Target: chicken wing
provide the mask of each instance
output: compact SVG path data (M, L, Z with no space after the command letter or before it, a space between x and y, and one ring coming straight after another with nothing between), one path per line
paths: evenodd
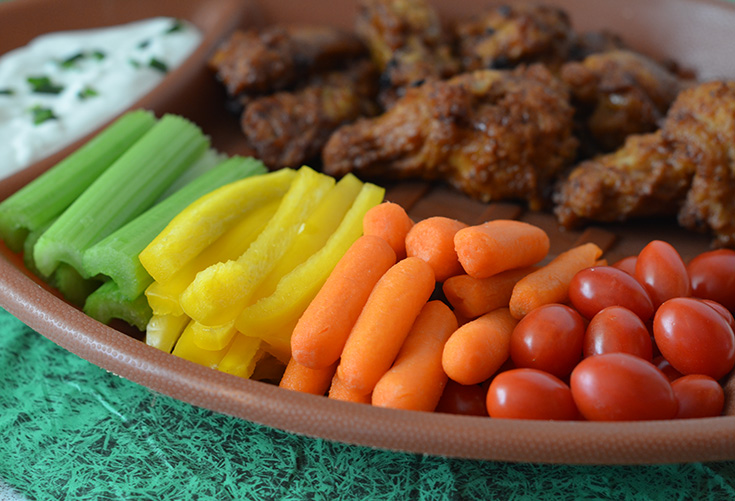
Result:
M331 27L311 26L298 26L292 27L273 26L260 30L236 31L221 44L209 61L209 65L216 73L217 78L224 84L230 96L237 96L243 93L262 93L279 91L291 87L310 73L333 68L349 60L366 54L366 47L355 34Z
M355 23L356 31L369 48L373 60L381 73L381 100L386 108L390 107L395 100L404 94L406 88L432 78L446 79L459 71L458 62L453 55L450 40L436 13L425 0L362 0L359 4Z
M533 209L544 207L550 181L574 159L577 142L572 133L573 112L564 86L541 64L511 71L485 70L462 74L449 80L428 82L419 87L408 89L405 96L383 115L372 119L362 119L338 129L328 142L323 153L323 170L338 177L352 171L363 177L398 179L412 177L428 179L443 179L470 196L484 201L508 199L526 200Z
M352 121L361 116L373 116L379 111L375 100L377 92L377 72L370 60L364 60L356 63L344 71L335 71L313 77L305 87L293 92L279 92L272 95L258 98L247 104L241 117L241 126L247 143L254 155L262 160L269 168L296 167L319 157L322 148L333 131L341 125Z
M517 4L518 5L503 5L487 10L475 17L457 23L455 29L459 55L463 69L467 71L482 69L505 69L514 67L520 64L539 62L555 69L568 59L572 41L574 37L569 18L565 11L554 6Z
M561 71L561 78L569 86L573 104L577 110L577 118L581 123L580 136L592 143L589 151L609 152L621 147L628 135L651 132L658 128L669 107L683 87L680 80L663 66L641 54L625 50L617 50L590 55L581 62L570 62L564 65Z

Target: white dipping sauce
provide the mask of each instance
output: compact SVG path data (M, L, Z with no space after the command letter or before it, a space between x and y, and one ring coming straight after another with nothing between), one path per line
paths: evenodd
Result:
M116 115L122 112L159 83L169 71L181 64L198 46L202 38L200 32L190 24L171 18L159 17L107 28L52 33L39 36L27 45L0 56L0 180L57 151L94 130Z

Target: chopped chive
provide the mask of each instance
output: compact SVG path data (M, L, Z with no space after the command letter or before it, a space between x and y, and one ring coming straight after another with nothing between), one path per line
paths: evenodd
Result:
M85 54L82 52L73 55L61 61L59 64L62 68L68 69L76 66L76 63L85 58Z
M59 118L54 114L52 109L40 105L36 105L30 109L32 120L34 125L39 125L44 123L49 120L55 120Z
M86 86L85 88L80 91L79 90L78 97L79 99L83 100L87 99L91 97L95 97L99 95L98 91L90 86Z
M149 66L164 73L168 72L168 66L163 62L156 58L152 58L149 62Z
M83 252L147 210L175 179L200 158L209 147L209 140L196 125L181 117L174 115L165 115L131 147L94 181L59 217L39 239L34 248L34 259L41 275L50 276L60 262L65 262L76 268L82 276L89 277L82 266Z
M88 277L102 274L114 279L123 296L132 300L143 293L153 280L140 262L138 255L164 228L179 212L202 196L224 185L253 175L266 173L266 169L260 161L252 158L234 157L223 162L195 179L175 193L142 214L84 252L83 265Z
M142 41L138 44L138 48L140 49L144 49L150 45L151 41L150 39L147 39Z
M92 182L127 150L147 131L155 125L156 119L152 113L140 109L124 115L75 152L9 197L0 204L0 237L13 252L20 252L28 234L43 228L61 214Z
M133 59L129 59L128 61L130 65L137 69L138 69L141 67L141 63Z
M9 88L4 88L6 89L0 89L0 95L5 95L10 96L15 94L15 92L14 90Z
M91 54L93 58L97 60L101 60L105 58L106 56L105 52L100 50L93 50Z
M123 297L115 282L109 281L104 283L87 297L83 310L87 315L107 325L113 319L120 319L135 327L141 331L145 331L146 326L152 315L152 311L144 294L130 301Z
M28 77L27 80L28 83L31 87L32 92L36 93L45 94L58 94L62 92L64 88L62 85L54 84L48 76L40 76L38 77Z
M172 25L165 33L168 34L182 31L185 29L185 25L181 20L177 19L175 19Z

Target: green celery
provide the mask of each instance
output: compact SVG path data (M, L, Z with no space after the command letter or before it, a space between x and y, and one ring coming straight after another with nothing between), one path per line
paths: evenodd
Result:
M79 307L83 306L88 296L96 290L102 284L99 280L83 278L74 268L65 263L60 263L53 274L51 282L53 286L61 292L66 300L72 304Z
M13 252L20 252L28 233L39 229L58 216L112 164L155 124L156 120L152 113L140 109L124 115L76 151L30 183L0 203L0 237Z
M165 115L77 198L41 236L34 247L34 261L42 275L49 277L60 262L65 262L73 266L83 277L88 278L82 264L84 251L148 209L173 181L202 156L209 147L209 140L196 125L181 117L174 115Z
M112 278L117 284L123 296L132 300L143 293L153 280L143 266L138 258L139 253L150 243L179 212L202 196L224 185L253 175L262 174L268 171L260 161L252 158L233 157L197 178L163 201L155 205L145 212L84 252L83 264L87 277L102 274Z
M113 319L120 319L144 332L147 324L152 316L152 311L144 294L132 300L126 299L113 281L107 281L88 296L84 305L83 311L89 316L107 325Z
M214 168L229 158L226 154L221 153L214 149L209 149L188 169L167 188L156 201L157 203L167 198L200 176Z

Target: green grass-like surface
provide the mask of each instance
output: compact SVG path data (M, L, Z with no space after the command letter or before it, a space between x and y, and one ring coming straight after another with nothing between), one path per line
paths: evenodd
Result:
M517 500L528 499L651 499L674 500L701 499L735 499L735 462L640 466L573 466L475 461L390 452L302 437L201 409L156 393L106 371L58 347L4 311L0 313L0 478L31 500L115 500L140 499L163 500L291 499L450 500L479 499Z

